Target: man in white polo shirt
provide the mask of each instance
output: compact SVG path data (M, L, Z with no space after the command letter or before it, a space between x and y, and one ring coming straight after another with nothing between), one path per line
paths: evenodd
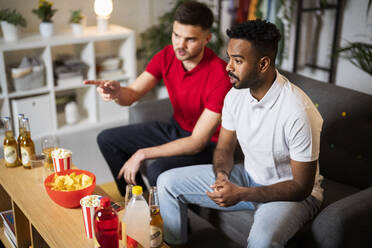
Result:
M239 24L226 32L230 38L227 51L229 62L226 68L230 76L233 87L226 96L222 113L222 126L217 147L214 153L213 165L203 165L179 168L165 172L159 178L157 182L159 193L161 215L164 220L165 240L172 244L181 245L187 243L187 204L195 204L205 207L223 210L241 210L248 209L255 210L254 220L247 238L248 247L284 247L286 243L308 220L312 219L319 209L322 199L321 177L319 173L318 159L321 129L323 120L313 103L303 91L291 83L275 69L275 61L280 34L275 25L265 21L256 20ZM244 164L234 164L233 155L238 140L244 154Z

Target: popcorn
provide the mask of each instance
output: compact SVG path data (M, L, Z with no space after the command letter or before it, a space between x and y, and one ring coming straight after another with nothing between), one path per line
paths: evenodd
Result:
M100 200L101 196L95 195L90 195L83 197L80 201L81 206L88 207L98 207L100 204Z
M82 208L83 222L87 238L90 239L94 238L95 233L94 232L94 214L96 210L99 206L100 204L100 200L101 196L97 195L90 195L83 197L80 201L80 203Z
M52 152L52 157L59 159L71 157L72 153L70 150L62 148L58 148L53 151Z
M54 169L57 173L58 172L72 168L71 167L71 158L72 152L69 150L61 148L58 148L53 151L52 151L51 155L53 160Z

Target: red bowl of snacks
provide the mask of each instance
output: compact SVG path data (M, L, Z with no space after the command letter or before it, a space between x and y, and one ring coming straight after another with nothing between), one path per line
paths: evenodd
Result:
M48 176L44 181L44 185L47 192L49 196L54 202L63 207L68 208L74 208L80 206L80 199L88 195L92 194L96 185L96 178L94 174L88 171L76 169L71 169L60 172L56 172Z

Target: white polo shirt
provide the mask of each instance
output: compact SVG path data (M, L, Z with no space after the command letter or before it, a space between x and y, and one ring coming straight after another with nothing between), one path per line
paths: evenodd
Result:
M252 96L249 89L238 89L232 88L225 97L222 115L222 125L226 130L236 131L237 137L245 157L244 162L245 169L256 183L263 185L269 185L293 179L290 163L290 159L302 162L310 162L318 159L320 143L320 136L323 120L320 114L308 96L299 88L291 83L282 75L277 71L276 79L271 87L264 97L259 102ZM319 165L318 165L315 182L312 195L318 199L322 200L323 191L320 185L322 177L319 174Z

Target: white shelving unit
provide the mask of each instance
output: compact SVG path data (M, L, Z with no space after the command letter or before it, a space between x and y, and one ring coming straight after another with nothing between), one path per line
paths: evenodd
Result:
M51 113L44 113L42 106L34 113L23 112L30 116L31 130L42 121L51 122L51 129L31 134L36 138L49 134L60 135L114 123L126 124L128 120L128 108L118 106L111 102L104 102L97 93L95 86L85 86L80 80L73 85L57 85L53 76L53 62L60 54L68 54L79 58L90 66L85 79L93 80L98 78L96 71L96 59L101 56L114 55L122 59L121 68L124 73L108 79L118 80L123 84L133 81L136 76L135 32L130 29L116 25L110 25L109 31L103 33L97 32L96 27L86 27L82 35L76 36L69 31L58 33L52 37L46 39L37 34L25 35L15 42L6 42L0 38L0 84L1 88L0 101L0 116L13 116L13 127L17 129L16 117L12 106L13 101L28 99L34 107L40 96L48 96L51 109ZM43 62L45 69L45 84L40 88L24 91L14 91L10 74L10 65L19 64L22 58L27 55L38 56ZM79 121L71 126L64 123L64 112L57 108L56 101L66 95L74 95L77 103L80 115Z

